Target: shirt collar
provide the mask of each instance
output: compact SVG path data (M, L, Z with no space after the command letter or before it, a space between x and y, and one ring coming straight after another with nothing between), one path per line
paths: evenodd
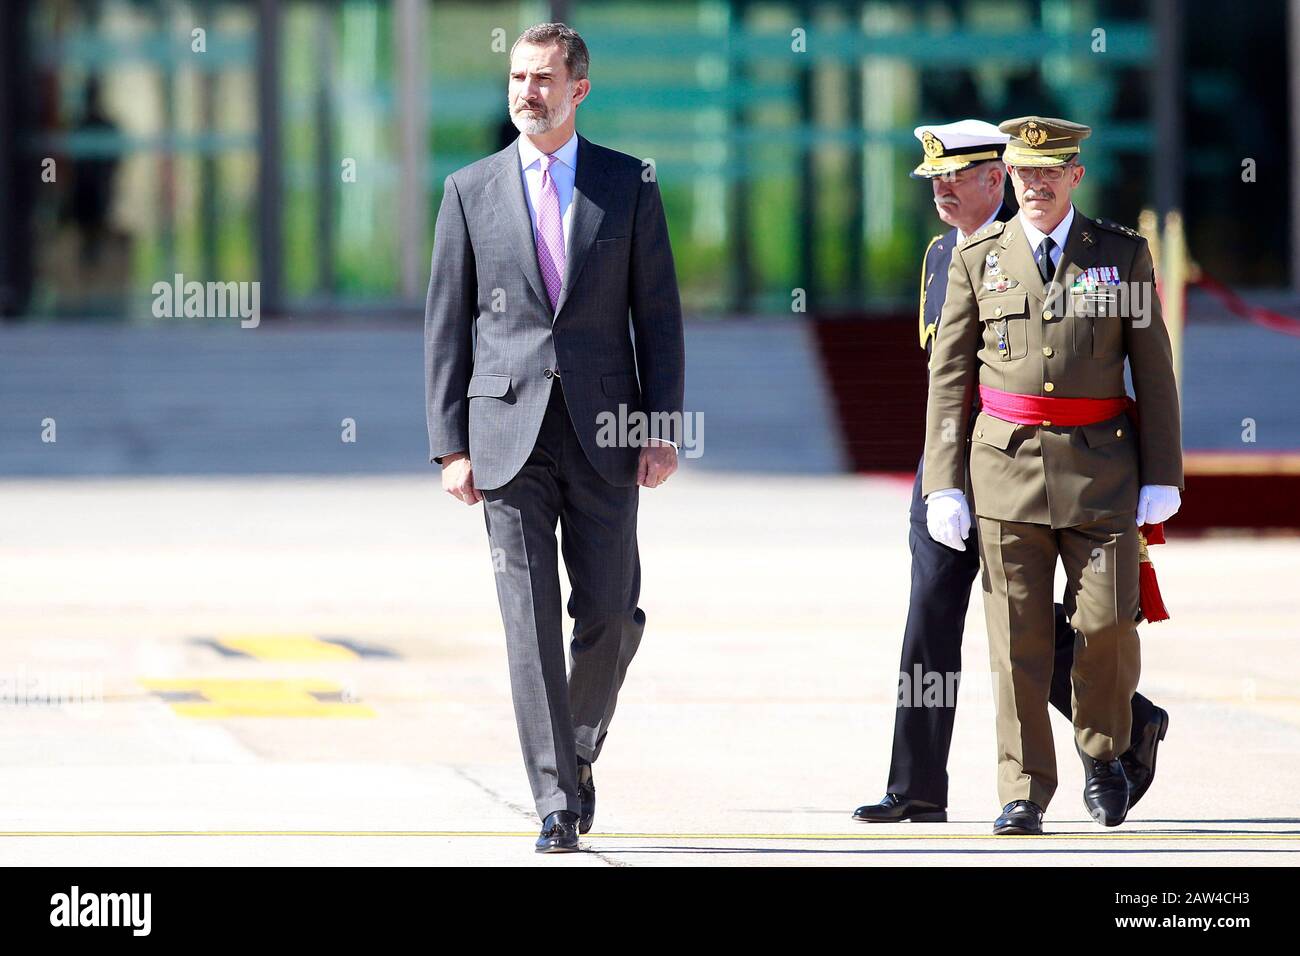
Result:
M538 162L543 154L526 136L520 135L518 139L518 149L520 158L521 168L526 169ZM576 158L578 143L578 138L576 130L570 139L553 154L558 161L572 170L576 170Z
M1002 205L1000 202L990 215L972 234L981 231L996 219L998 214L1002 210ZM957 232L957 242L959 243L963 241L967 238L967 234L963 233L958 227Z
M1057 249L1063 252L1074 217L1075 211L1072 203L1067 214L1050 234ZM1048 234L1044 234L1025 217L1022 209L1018 215L1027 240L1032 251L1036 251Z

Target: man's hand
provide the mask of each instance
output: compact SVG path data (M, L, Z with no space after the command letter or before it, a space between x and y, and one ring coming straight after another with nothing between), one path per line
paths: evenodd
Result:
M441 460L442 470L442 484L445 491L470 506L482 501L483 496L475 487L470 459L467 452L460 452L442 456Z
M1140 526L1146 524L1159 524L1171 518L1180 508L1181 498L1178 488L1174 486L1146 485L1140 489L1136 523Z
M653 443L641 449L639 457L637 484L649 488L654 488L666 481L677 469L677 451L674 446L656 439L649 439Z
M963 492L954 488L934 491L926 497L927 513L927 528L932 539L946 546L959 551L966 551L963 539L968 538L971 525L970 511Z

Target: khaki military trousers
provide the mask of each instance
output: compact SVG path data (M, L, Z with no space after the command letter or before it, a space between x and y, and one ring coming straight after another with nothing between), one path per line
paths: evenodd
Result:
M1055 752L1049 720L1048 701L1054 663L1054 576L1058 558L1066 572L1065 611L1075 631L1075 652L1071 676L1074 735L1078 747L1094 759L1115 760L1130 744L1131 700L1139 681L1140 653L1137 626L1139 607L1138 535L1134 516L1129 513L1074 527L1054 529L1047 525L979 518L984 599L995 700L999 799L1003 806L1015 800L1030 800L1046 810L1057 785Z

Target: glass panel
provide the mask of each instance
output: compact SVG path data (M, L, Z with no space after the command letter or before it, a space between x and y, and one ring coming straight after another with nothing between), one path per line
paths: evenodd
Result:
M568 16L591 46L593 94L581 110L579 127L590 139L654 162L663 187L685 305L693 315L733 311L791 314L792 297L805 290L811 310L897 308L911 301L919 251L940 227L927 184L907 177L920 154L912 126L973 116L996 120L1031 112L1082 119L1095 127L1083 153L1088 172L1078 199L1086 211L1132 224L1154 195L1151 68L1158 60L1147 4L1100 0L892 0L780 2L573 0ZM245 0L33 0L27 8L35 104L21 142L27 158L52 160L58 176L30 196L34 284L24 311L42 315L150 316L153 284L183 273L187 279L234 281L260 279L259 218L269 210L282 218L281 275L286 306L295 310L419 309L419 298L402 294L399 224L413 197L402 196L396 5L388 0L294 0L280 4L279 84L281 193L272 195L259 180L258 44L261 7ZM1287 208L1275 190L1211 188L1222 167L1255 156L1261 179L1284 180L1286 130L1284 22L1280 7L1256 18L1219 20L1211 33L1187 31L1186 206L1194 253L1224 278L1279 284L1287 278ZM515 139L504 108L507 51L522 28L546 16L544 2L438 0L423 7L424 85L415 98L427 112L424 223L430 246L444 176ZM1230 62L1256 60L1269 82L1223 70L1220 41L1237 50ZM1193 0L1201 23L1213 19L1210 0ZM1094 50L1097 27L1105 28L1105 52Z
M36 3L29 24L39 96L36 126L24 145L30 154L54 160L55 178L34 199L35 279L29 312L51 315L148 317L151 313L153 284L181 273L189 280L243 281L256 278L252 243L255 194L255 105L252 95L254 16L246 4L195 3L69 2Z

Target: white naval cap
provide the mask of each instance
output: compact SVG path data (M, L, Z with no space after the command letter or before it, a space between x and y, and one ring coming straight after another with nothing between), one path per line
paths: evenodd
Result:
M914 169L911 175L917 178L934 178L945 173L955 172L981 161L1000 158L1003 148L1011 137L995 125L974 119L966 119L943 125L927 125L915 127L914 134L922 144L925 156L921 164Z

